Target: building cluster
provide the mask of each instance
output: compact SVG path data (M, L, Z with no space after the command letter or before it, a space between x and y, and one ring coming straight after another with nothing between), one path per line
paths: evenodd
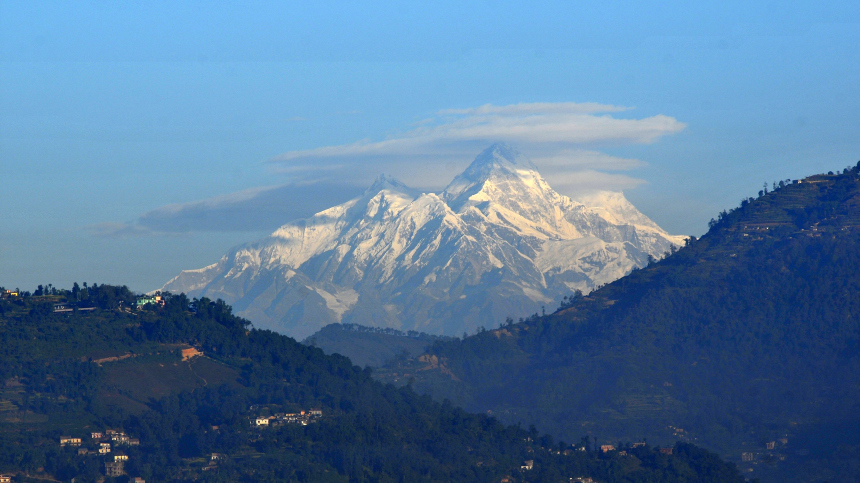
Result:
M12 298L20 296L19 291L3 290L0 294L0 298Z
M129 437L127 434L121 431L107 429L104 433L100 432L95 432L91 433L91 438L95 441L99 441L103 442L109 440L116 445L120 445L135 446L141 444L138 439Z
M785 451L789 441L787 436L770 441L764 442L764 451L746 451L741 453L741 461L747 463L758 464L759 460L768 461L773 461L778 460L783 462L786 458ZM804 456L808 454L808 450L795 450L796 455Z
M139 438L132 438L122 431L109 429L102 432L91 432L87 446L83 447L84 440L79 437L64 436L59 439L60 446L78 446L77 452L78 456L95 455L100 455L105 457L104 467L105 475L111 477L117 477L125 474L124 466L129 457L121 452L111 451L119 446L136 446L140 444ZM142 478L137 477L129 480L138 483L145 483Z
M250 425L258 427L263 427L274 426L284 424L296 424L307 425L322 417L322 409L311 409L307 411L303 410L297 413L276 413L270 416L260 416L250 419Z
M165 300L161 295L155 294L157 295L148 295L140 297L136 300L135 304L137 308L141 308L146 305L153 304L161 306L165 306Z
M87 445L90 447L81 447L77 449L78 455L107 455L111 453L112 446L135 446L140 444L139 440L135 438L131 438L122 431L108 430L104 432L92 432L89 441L93 444ZM83 443L82 438L64 436L59 439L60 446L81 446ZM128 457L122 454L113 454L111 459L115 461L126 461Z

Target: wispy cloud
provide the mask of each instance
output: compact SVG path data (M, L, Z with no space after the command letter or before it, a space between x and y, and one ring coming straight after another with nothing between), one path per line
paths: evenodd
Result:
M644 180L618 173L607 173L594 170L588 169L580 171L566 171L550 174L552 178L552 185L555 190L561 193L568 193L573 194L586 193L598 190L603 191L622 191L634 188L646 183Z
M636 159L612 156L602 152L593 150L569 149L551 149L545 152L537 148L531 156L532 161L540 166L541 174L545 176L560 171L566 171L588 169L598 169L614 171L636 169L644 166L647 164Z
M626 111L633 108L594 103L583 103L564 102L560 103L521 103L503 106L496 106L491 104L487 104L475 108L455 109L446 109L438 111L438 115L479 115L492 114L513 115L536 114L563 113L569 114L574 113L585 114L589 114Z
M199 201L165 206L153 210L128 223L105 223L85 228L96 237L121 237L176 234L195 231L270 231L291 220L306 217L358 195L381 171L393 175L411 186L428 191L440 190L468 165L477 154L491 143L501 141L512 143L535 162L542 174L557 191L566 194L596 190L622 190L636 187L645 181L622 173L646 165L637 159L613 156L602 151L606 147L634 144L647 144L684 129L685 124L665 115L637 118L628 116L632 108L594 103L522 103L502 106L486 105L470 108L439 110L434 117L412 124L407 130L379 141L363 140L354 143L287 152L270 160L280 174L289 180L287 184L257 188Z
M420 188L437 188L448 182L450 173L435 168L454 165L461 170L475 154L492 142L501 141L513 143L532 158L539 167L567 167L567 172L581 172L584 168L602 170L624 170L642 166L640 161L610 156L596 149L622 145L652 143L664 136L682 131L687 125L671 117L660 115L641 118L619 117L617 113L630 112L632 108L594 103L523 103L503 106L487 105L472 108L440 110L434 118L415 123L411 129L378 141L362 140L353 143L286 152L270 160L283 172L298 173L311 177L327 177L332 174L323 171L335 164L348 170L355 176L370 179L383 169Z
M187 203L166 205L143 214L136 220L126 223L104 223L84 227L92 236L115 238L158 235L172 235L190 232L209 231L234 231L263 232L272 231L287 222L309 216L332 206L346 201L361 193L362 188L346 181L338 183L294 183L283 185L250 189L222 196Z
M128 238L152 235L151 231L134 223L124 223L106 222L87 226L83 229L94 237L103 238Z

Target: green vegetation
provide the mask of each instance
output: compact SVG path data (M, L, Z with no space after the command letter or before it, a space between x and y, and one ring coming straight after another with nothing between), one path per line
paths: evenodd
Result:
M394 359L421 355L434 341L452 339L449 337L432 335L415 331L403 332L395 329L385 328L368 327L355 324L330 324L306 339L303 343L322 349L326 354L339 354L349 358L357 366L377 368Z
M796 182L781 182L712 221L708 234L647 267L587 295L568 297L556 313L500 327L462 340L438 342L420 359L396 362L378 374L382 380L401 383L412 380L415 389L452 400L475 412L491 411L504 422L529 421L558 437L570 439L586 431L604 441L631 440L642 434L657 442L682 439L712 448L751 469L758 475L774 481L857 481L860 472L860 350L860 171L856 166L837 174L815 176Z
M251 329L248 322L235 316L223 301L189 300L183 295L164 294L164 305L152 303L133 310L135 297L127 288L96 285L75 291L37 289L40 295L0 298L0 335L5 350L0 355L0 473L14 473L20 481L38 478L92 482L100 479L111 456L126 454L125 476L105 478L109 483L140 475L150 482L209 481L497 481L557 481L584 475L602 482L743 481L736 469L703 450L681 442L669 456L647 446L600 453L587 439L576 447L516 426L506 426L487 415L472 415L447 403L437 403L408 389L373 382L369 369L362 370L343 356L327 356L320 350L271 332ZM320 409L323 416L304 424L250 425L252 418L312 408ZM89 435L110 429L123 432L140 443L136 445L115 445L109 455L98 455L99 442ZM81 438L81 445L60 445L61 436ZM526 459L535 462L532 470L519 469ZM69 312L54 312L55 304L73 308ZM187 352L192 346L204 355Z

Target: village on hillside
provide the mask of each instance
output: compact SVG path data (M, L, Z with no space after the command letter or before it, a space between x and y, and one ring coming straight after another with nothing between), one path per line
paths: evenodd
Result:
M68 446L77 447L77 456L82 457L100 456L104 458L103 469L106 477L116 477L125 475L125 465L130 457L117 448L122 447L138 446L141 442L136 438L132 438L123 431L108 429L103 431L91 432L88 438L65 436L59 437L59 445L63 447ZM145 483L144 478L135 477L128 480L133 483Z
M277 412L268 416L259 416L251 418L249 422L251 426L258 427L271 427L286 424L299 424L305 426L322 418L323 413L321 409L309 409L293 413ZM255 405L251 407L251 411L258 411L263 408Z

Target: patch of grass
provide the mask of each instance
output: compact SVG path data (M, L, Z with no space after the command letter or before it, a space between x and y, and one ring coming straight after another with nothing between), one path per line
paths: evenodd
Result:
M204 356L194 358L184 362L173 354L164 353L155 355L139 357L105 365L105 383L102 390L102 395L135 412L142 410L141 406L153 400L184 391L192 391L199 388L224 384L236 384L240 373L235 369Z

